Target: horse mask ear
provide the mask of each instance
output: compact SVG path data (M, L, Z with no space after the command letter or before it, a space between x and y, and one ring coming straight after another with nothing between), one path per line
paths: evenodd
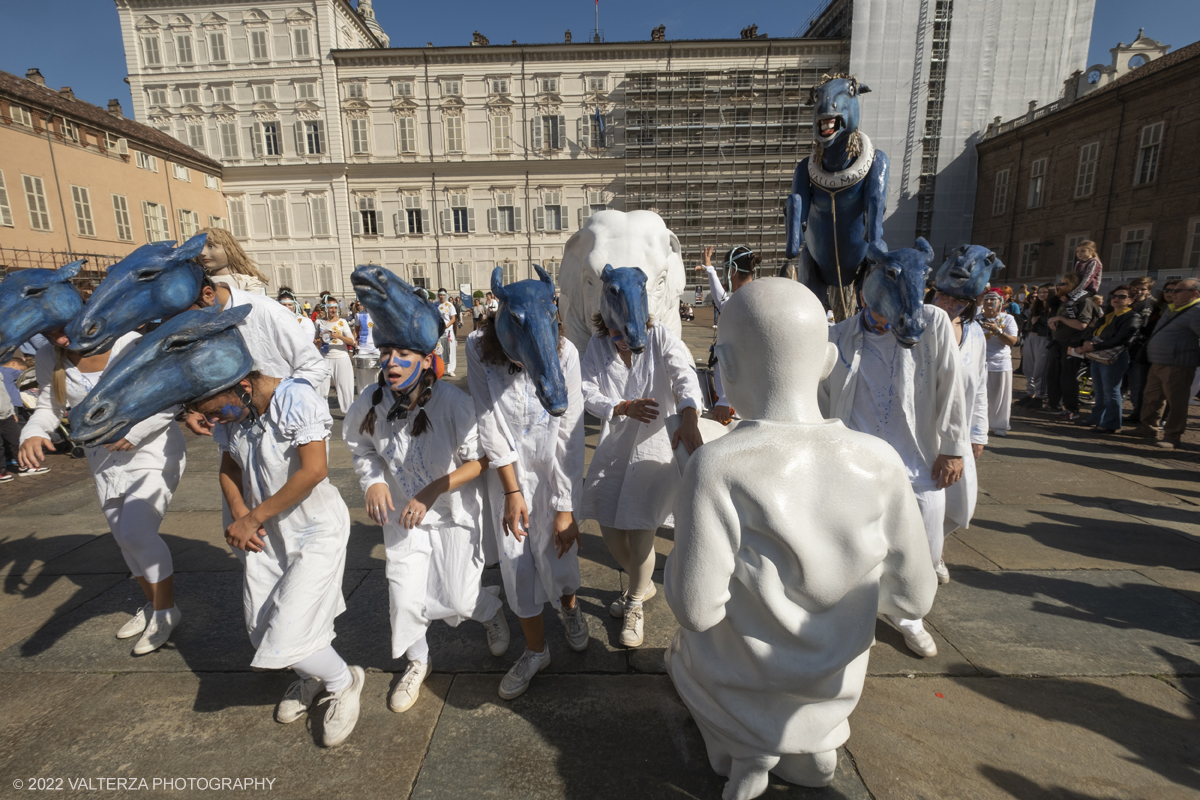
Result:
M867 85L863 84L859 84L857 90L858 94L870 93L871 89Z
M203 233L192 237L178 247L172 255L172 260L181 259L193 259L200 255L206 245L207 233Z
M886 260L887 252L878 248L875 244L869 242L867 250L867 256L871 261L878 262L882 262Z
M81 259L65 265L57 270L57 274L61 278L63 282L69 281L77 276L83 266L87 263L87 259Z
M491 291L498 301L505 300L505 294L503 284L503 267L497 266L493 271L491 278Z
M606 264L603 269L601 276L603 281L607 282L611 281L613 273L615 271L611 264Z
M536 264L532 264L534 269L542 282L549 284L553 287L553 280L545 270L540 266Z
M928 265L932 263L934 256L934 250L924 237L917 237L914 247L917 251L923 254L925 263Z
M996 272L1005 268L1004 264L994 252L989 252L986 258L986 262L991 268L993 274Z

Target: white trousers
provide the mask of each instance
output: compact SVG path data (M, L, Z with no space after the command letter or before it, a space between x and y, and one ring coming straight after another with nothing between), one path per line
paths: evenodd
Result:
M447 329L443 342L444 350L443 355L446 366L446 371L447 375L454 376L457 364L456 347L456 342L452 329Z
M946 493L944 489L926 490L922 491L913 489L922 518L930 548L932 564L936 567L942 561L945 535L945 521ZM922 619L908 620L888 615L889 620L908 633L915 633L924 630ZM1008 373L1011 381L1011 372Z
M988 371L987 376L987 389L989 412L989 428L994 431L1006 431L1010 430L1012 393L1012 381L1013 375L1011 369L1001 372Z
M327 401L331 383L336 392L339 408L344 415L355 399L354 388L354 372L351 358L347 356L334 357L326 356L327 375L318 389L319 396Z
M136 490L126 495L109 501L103 507L103 512L115 540L130 571L135 578L144 578L148 583L155 584L173 576L173 561L168 547L158 532L163 518L150 500L136 496Z
M423 526L407 530L390 520L384 527L386 564L385 573L388 580L393 659L403 657L411 646L423 639L432 621L441 619L453 628L467 618L483 623L491 620L502 607L498 587L480 585L484 563L479 532L452 525L430 530Z

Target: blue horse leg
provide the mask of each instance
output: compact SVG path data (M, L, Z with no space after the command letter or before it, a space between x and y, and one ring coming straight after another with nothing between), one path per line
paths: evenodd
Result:
M813 258L806 246L801 250L796 267L796 277L798 281L812 291L828 310L829 306L828 291L829 286L822 277L819 265Z

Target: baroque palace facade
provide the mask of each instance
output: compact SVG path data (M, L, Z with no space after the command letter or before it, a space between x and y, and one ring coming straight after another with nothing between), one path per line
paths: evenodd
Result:
M530 277L535 262L555 273L567 239L594 210L655 209L680 238L685 260L694 263L704 245L751 245L773 270L783 259L782 208L795 164L809 152L811 137L809 89L824 74L846 69L849 43L842 39L770 39L745 32L742 39L671 42L571 42L537 45L491 45L480 35L470 47L391 48L368 0L342 0L233 2L118 0L136 118L223 163L228 225L250 254L273 278L307 296L324 289L348 293L350 273L357 263L380 263L420 286L486 288L492 269L502 265L509 280Z

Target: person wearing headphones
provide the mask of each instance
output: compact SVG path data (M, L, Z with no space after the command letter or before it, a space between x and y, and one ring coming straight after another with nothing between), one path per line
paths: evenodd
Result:
M754 254L752 249L744 245L735 246L727 253L724 264L729 283L729 289L727 293L720 277L711 262L715 247L710 245L704 248L702 262L696 269L707 272L714 308L718 314L724 305L729 295L754 279L755 271L762 261L761 256ZM717 398L713 408L713 419L726 426L736 413L725 398L719 366L713 354L710 358Z

